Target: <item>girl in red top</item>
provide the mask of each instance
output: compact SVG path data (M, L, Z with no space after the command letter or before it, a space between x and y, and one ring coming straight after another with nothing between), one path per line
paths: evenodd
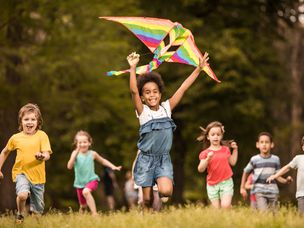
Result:
M202 173L207 169L208 174L207 177L207 191L208 197L215 208L230 208L233 194L233 182L232 177L233 173L230 166L234 166L237 161L238 151L238 147L236 142L232 141L229 142L229 145L232 150L232 155L228 146L224 146L222 141L224 132L224 126L220 122L216 121L210 123L205 129L201 127L202 133L196 140L203 142L204 148L205 150L202 151L199 156L200 162L198 166L198 171Z

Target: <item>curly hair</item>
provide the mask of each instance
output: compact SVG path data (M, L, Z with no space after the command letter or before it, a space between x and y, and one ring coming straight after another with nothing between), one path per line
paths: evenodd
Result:
M154 82L158 86L160 94L161 93L163 93L164 89L165 88L164 83L161 77L161 75L155 72L151 72L149 73L141 74L141 75L137 77L137 85L140 96L142 96L143 88L146 83L150 82Z
M301 140L301 146L304 146L304 135Z
M43 121L41 113L39 108L37 104L36 104L29 103L25 105L19 110L18 117L18 122L19 128L18 126L19 131L21 131L23 130L22 123L22 119L25 114L30 113L34 113L37 119L37 129L41 129L42 127Z

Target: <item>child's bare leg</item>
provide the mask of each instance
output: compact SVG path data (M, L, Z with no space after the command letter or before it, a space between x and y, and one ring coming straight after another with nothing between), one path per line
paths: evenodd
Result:
M158 188L159 193L163 196L170 197L172 196L173 190L173 183L171 179L167 177L161 177L156 180Z
M154 191L153 189L153 202L152 206L155 212L156 211L160 211L162 206L162 202L159 196L159 195L158 191Z
M88 206L91 211L92 215L97 215L97 213L95 201L91 193L91 190L88 188L84 188L82 192L82 193L86 200Z
M24 214L25 213L26 201L29 195L29 193L27 192L22 192L20 193L19 193L16 199L18 213L20 214Z
M224 195L221 200L221 208L231 208L232 195Z
M211 200L211 203L214 208L220 208L220 200L218 199L213 199L215 200Z
M80 213L82 214L86 211L87 205L80 205L79 212Z
M142 188L143 194L143 207L146 208L150 208L151 206L151 193L152 187L144 187Z
M110 210L114 210L115 206L115 201L113 196L107 196L107 202Z

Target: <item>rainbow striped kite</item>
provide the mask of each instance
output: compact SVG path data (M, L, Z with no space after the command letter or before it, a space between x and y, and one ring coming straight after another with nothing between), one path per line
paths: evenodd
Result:
M149 64L137 67L135 72L138 74L146 73L158 68L163 62L173 62L186 64L194 66L198 66L199 62L199 58L203 58L202 54L195 44L193 35L192 35L191 31L185 28L179 23L165 19L142 17L99 17L102 19L113 21L123 24L128 29L139 39L143 42L154 55L153 59ZM213 79L218 82L220 82L212 70L209 66L205 66L203 70ZM128 70L124 70L122 71L113 71L107 72L108 76L119 75L130 71Z

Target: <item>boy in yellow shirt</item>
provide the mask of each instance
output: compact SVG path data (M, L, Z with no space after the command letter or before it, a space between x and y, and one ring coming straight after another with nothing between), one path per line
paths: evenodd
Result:
M30 211L34 213L43 213L44 207L44 185L46 180L45 169L45 161L49 160L51 152L52 153L48 136L44 131L40 130L42 125L42 117L38 106L30 103L22 107L19 112L18 122L19 124L19 133L14 134L9 140L7 144L0 154L0 179L4 178L3 174L1 171L2 167L10 152L16 150L17 154L15 162L12 171L12 178L15 183L16 181L17 207L16 223L22 223L24 219L23 215L27 198L30 197Z

